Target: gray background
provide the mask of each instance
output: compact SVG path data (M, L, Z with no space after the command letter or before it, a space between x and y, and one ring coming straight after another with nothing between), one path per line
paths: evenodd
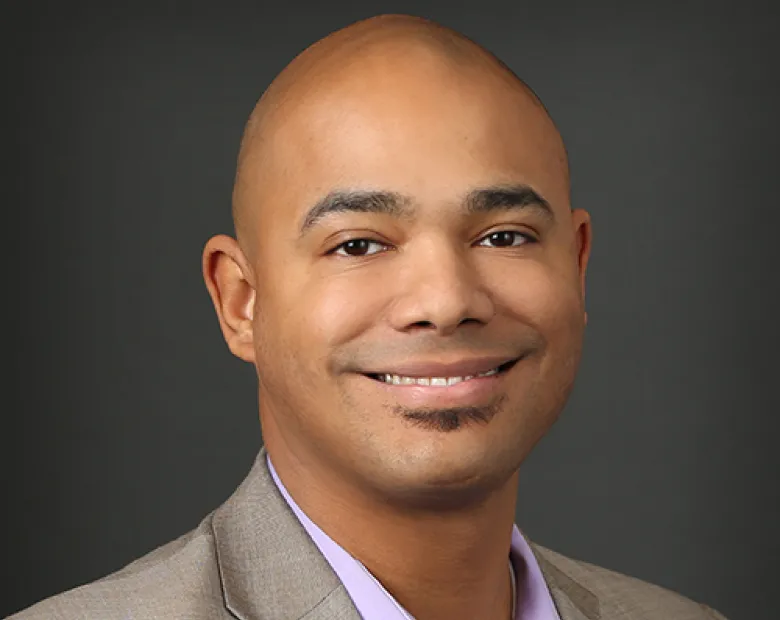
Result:
M109 572L194 526L241 482L261 442L252 369L229 356L199 274L200 249L211 234L230 231L229 198L241 127L258 95L292 56L319 37L356 19L385 11L417 13L461 30L499 55L539 93L561 128L571 153L574 204L592 211L596 240L589 276L587 345L578 385L561 421L532 456L522 474L518 520L532 538L561 552L652 581L713 605L732 618L776 618L779 544L778 475L778 251L777 159L780 56L773 8L755 2L592 5L572 2L471 3L465 10L431 3L323 3L317 9L296 3L158 4L154 12L74 3L31 6L4 23L10 81L6 82L6 145L3 264L5 320L11 370L3 374L2 460L4 531L0 616Z

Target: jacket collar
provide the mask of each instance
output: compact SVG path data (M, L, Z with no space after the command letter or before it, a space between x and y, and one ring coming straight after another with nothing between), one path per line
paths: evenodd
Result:
M574 578L566 565L572 561L550 550L533 543L529 543L539 565L559 614L561 620L598 620L602 618L600 601L596 595Z
M343 586L282 497L273 481L267 466L266 451L262 449L247 477L231 497L213 514L212 525L218 565L227 608L241 620L331 620L359 620L359 616Z

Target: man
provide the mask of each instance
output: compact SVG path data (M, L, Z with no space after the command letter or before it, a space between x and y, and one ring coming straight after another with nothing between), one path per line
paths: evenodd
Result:
M589 214L571 207L566 152L555 126L534 94L494 57L457 33L416 18L388 16L357 23L320 41L298 56L269 87L251 116L241 144L233 201L236 239L218 235L209 241L203 255L204 277L230 351L256 366L264 447L242 487L195 530L104 579L36 605L17 618L81 618L404 619L558 620L723 618L714 611L671 592L560 555L528 542L513 523L519 466L562 411L576 376L585 324L584 285L591 240Z

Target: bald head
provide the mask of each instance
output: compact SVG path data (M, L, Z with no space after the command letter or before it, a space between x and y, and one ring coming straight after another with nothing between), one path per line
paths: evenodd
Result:
M280 158L290 140L305 143L322 138L317 132L338 127L326 121L360 110L359 116L379 114L385 123L401 123L414 117L419 120L439 107L446 107L456 100L474 107L477 116L495 114L499 109L489 104L501 101L504 109L535 125L537 134L532 140L543 140L548 156L555 160L568 192L568 164L562 140L550 117L533 91L494 55L459 33L430 21L405 15L385 15L358 22L333 33L304 50L278 75L259 100L246 125L240 148L233 198L233 217L239 241L246 250L250 249L252 236L246 230L255 226L257 213L272 196L267 190L280 175L288 177L296 163Z

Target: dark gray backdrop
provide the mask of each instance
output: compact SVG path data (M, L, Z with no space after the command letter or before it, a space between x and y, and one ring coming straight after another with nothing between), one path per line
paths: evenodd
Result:
M573 0L566 2L473 3L464 10L423 2L300 5L168 3L149 11L73 3L31 6L3 25L10 72L5 97L11 157L5 167L4 301L11 367L3 376L3 512L5 516L1 616L66 588L97 578L190 528L227 497L246 472L261 442L252 370L229 356L200 278L200 249L211 234L231 231L228 202L242 123L267 83L298 51L335 28L378 12L412 12L460 29L498 54L539 93L563 131L573 163L573 202L594 215L595 243L588 284L589 331L579 382L564 417L523 468L518 521L535 540L573 556L659 583L717 607L732 618L776 618L778 563L778 332L777 159L780 55L774 9L755 2L618 3L600 8Z

